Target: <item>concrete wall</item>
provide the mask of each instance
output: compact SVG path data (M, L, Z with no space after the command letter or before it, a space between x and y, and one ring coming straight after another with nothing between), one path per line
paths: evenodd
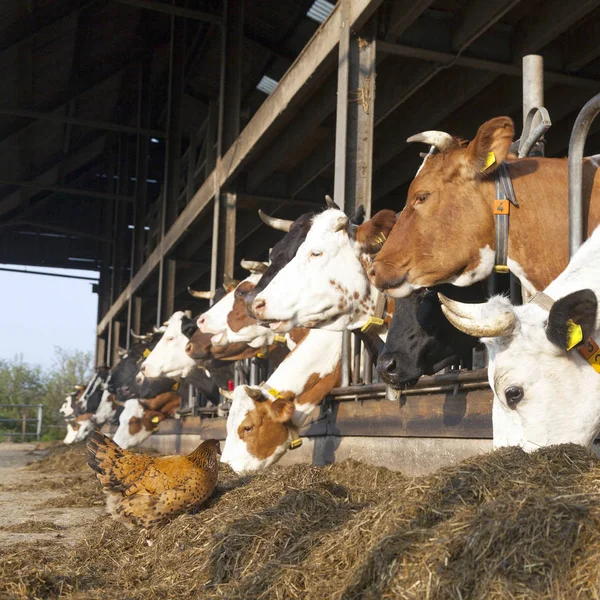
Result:
M492 441L488 439L392 437L351 437L319 436L310 438L303 438L303 445L296 450L288 451L281 461L283 465L299 463L310 463L318 465L324 465L349 459L359 460L371 464L401 471L410 476L430 473L441 467L460 461L471 456L492 450ZM152 435L142 447L152 447L165 454L190 452L201 442L200 435L190 434Z

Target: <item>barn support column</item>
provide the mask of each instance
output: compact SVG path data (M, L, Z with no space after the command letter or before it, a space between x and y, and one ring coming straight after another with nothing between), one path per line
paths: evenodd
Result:
M111 303L114 303L119 296L123 287L124 256L125 252L125 238L127 231L127 206L125 202L121 201L115 201L114 238L115 242L113 248L113 265L111 293ZM119 195L126 195L128 182L128 142L126 134L119 134L117 171L118 181L117 189Z
M225 0L224 11L224 25L222 32L220 89L217 140L217 163L221 165L221 159L238 136L240 131L241 85L243 38L244 0ZM237 195L230 187L224 191L217 186L214 203L211 273L211 290L216 290L218 280L225 274L232 277L234 272Z
M113 328L112 339L112 344L111 353L112 351L111 360L111 367L113 367L117 364L119 360L119 356L118 351L120 345L121 323L120 321L113 321L112 328Z
M337 204L349 215L353 215L359 205L364 206L368 219L371 213L371 192L374 116L376 53L376 46L373 23L368 23L360 35L351 33L350 22L350 0L342 0L342 27L338 52L338 83L337 92L334 197ZM342 359L341 386L350 385L351 375L351 332L344 332L342 342ZM356 369L355 378L360 374L360 350L357 348L355 364ZM355 344L359 345L359 340L355 339Z
M171 17L171 35L170 54L167 140L165 172L165 181L163 189L163 201L161 227L161 241L177 218L179 210L180 177L181 173L181 150L182 140L181 127L182 105L184 82L185 50L185 20L181 17ZM159 282L157 316L157 326L168 319L174 311L175 299L176 263L175 259L163 257L159 269Z

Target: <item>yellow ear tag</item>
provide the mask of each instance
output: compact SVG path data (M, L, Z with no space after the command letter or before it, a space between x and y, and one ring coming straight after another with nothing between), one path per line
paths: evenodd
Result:
M268 391L268 393L277 399L282 398L282 396L278 390L274 388L270 388Z
M154 416L153 418L152 416L151 422L154 423L159 423L160 421L159 417L158 416Z
M295 449L301 446L302 446L302 439L298 438L291 441L290 445L290 449Z
M177 391L179 388L179 384L180 386L179 382L177 382L171 387L172 391Z
M258 354L257 352L257 357L262 359L266 357L266 354L265 354L261 352L259 352Z
M276 335L274 338L274 341L278 343L284 344L286 343L286 339L285 337L280 335Z
M370 317L367 321L361 328L361 332L365 332L373 326L379 327L383 325L385 323L384 319L375 317Z
M143 353L143 357L146 358L151 354L151 350L147 348L146 348Z
M483 168L482 167L481 172L485 172L489 167L493 165L496 161L495 153L493 152L488 152L486 158Z
M583 336L581 326L575 323L570 319L567 322L567 343L566 350L569 351L576 346L583 340Z

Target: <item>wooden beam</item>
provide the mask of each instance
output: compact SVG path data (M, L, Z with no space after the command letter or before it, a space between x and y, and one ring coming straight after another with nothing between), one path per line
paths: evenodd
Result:
M388 30L386 36L386 40L393 41L404 33L421 15L426 10L433 4L434 0L395 0L392 5L388 25Z
M162 257L171 252L180 239L207 207L213 198L216 184L223 185L231 181L239 171L253 156L262 141L275 138L275 131L281 128L289 112L309 96L321 80L319 76L328 65L328 60L339 41L341 20L339 5L336 6L331 15L320 27L282 79L273 93L263 104L234 143L218 166L208 177L129 284L98 325L97 330L99 334L103 332L112 318L121 312L129 298L150 276L159 264ZM382 0L351 0L350 21L352 28L360 28L379 6Z
M148 129L141 129L136 127L92 120L51 113L12 107L0 107L0 114L37 120L42 120L64 124L69 124L107 131L122 132L136 134L142 134L158 138L166 138L166 133L160 130Z
M579 0L573 3L562 0L551 0L544 3L540 10L534 9L529 17L522 20L513 33L511 53L514 63L520 63L522 56L538 51L550 42L555 39L577 22L586 17L589 13L600 5L600 0Z
M222 20L220 16L215 14L166 4L150 0L112 0L115 2L128 5L136 8L140 8L175 16L211 23L218 25L222 25Z
M19 188L28 188L40 191L52 191L56 193L97 199L112 200L116 200L126 202L132 201L134 197L120 194L110 194L99 192L70 188L65 186L47 185L30 181L23 181L0 178L0 185L7 185Z
M510 10L520 2L520 0L496 0L493 2L481 2L481 0L469 0L463 11L462 20L456 29L452 38L452 47L453 51L457 52L468 46L485 31L498 21Z

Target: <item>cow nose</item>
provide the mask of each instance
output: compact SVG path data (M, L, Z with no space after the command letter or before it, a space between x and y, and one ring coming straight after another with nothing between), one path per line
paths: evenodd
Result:
M199 316L196 323L198 327L198 328L202 328L201 327L205 322L205 317L203 316Z
M143 383L145 377L144 376L142 372L141 372L136 375L136 382L138 385Z
M185 347L185 350L186 354L190 355L193 351L193 344L190 342L188 342Z
M253 302L252 307L253 311L258 318L260 315L264 310L266 306L266 300L262 299L257 299Z
M379 359L377 365L377 369L381 372L389 373L393 373L396 369L396 359L392 356L388 356L382 355Z
M376 262L372 263L368 270L368 275L371 280L375 278L376 274L377 266L378 263L374 263Z

